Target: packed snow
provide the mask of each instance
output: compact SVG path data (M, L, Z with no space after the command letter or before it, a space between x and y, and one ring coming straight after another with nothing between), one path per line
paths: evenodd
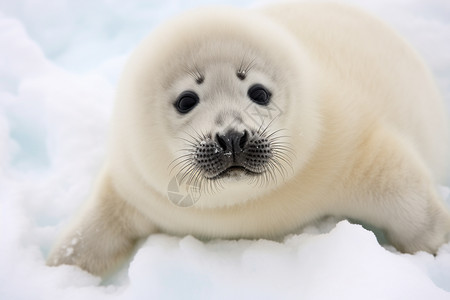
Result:
M278 241L258 240L217 240L204 242L189 236L181 238L164 235L151 236L140 244L129 261L110 277L101 279L72 266L45 267L45 259L54 240L87 197L104 158L106 135L117 81L126 58L139 41L158 24L182 11L199 5L223 3L225 1L130 1L108 0L79 1L59 0L0 0L0 299L300 299L450 299L450 243L442 246L437 256L422 252L412 255L399 253L389 245L380 246L374 233L359 225L330 218ZM450 104L450 2L444 0L350 1L365 8L387 21L415 47L432 69L446 101ZM258 5L255 0L230 0L228 4L247 6ZM442 186L441 191L444 200L450 206L450 189Z

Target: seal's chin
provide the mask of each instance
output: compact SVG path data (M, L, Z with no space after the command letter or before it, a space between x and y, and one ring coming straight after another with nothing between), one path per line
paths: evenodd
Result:
M223 179L231 179L238 180L242 179L246 177L259 175L259 173L254 172L242 166L232 166L225 169L216 175L208 178L208 179L212 180Z

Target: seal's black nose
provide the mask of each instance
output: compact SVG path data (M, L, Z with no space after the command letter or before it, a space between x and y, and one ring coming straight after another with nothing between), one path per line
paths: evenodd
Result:
M233 155L238 154L243 151L244 148L248 140L248 136L247 131L239 132L238 132L234 130L227 131L224 135L216 134L216 141L224 151L225 152L232 153Z

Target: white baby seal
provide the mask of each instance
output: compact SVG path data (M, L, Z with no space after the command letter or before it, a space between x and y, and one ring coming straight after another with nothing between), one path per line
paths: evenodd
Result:
M294 231L307 223L327 215L356 219L383 229L391 243L401 251L412 252L423 250L433 253L449 239L450 217L436 190L436 183L445 175L448 156L447 140L448 134L444 106L429 71L408 44L381 22L356 9L334 4L276 4L260 9L207 8L187 13L159 27L135 50L126 66L118 88L107 158L92 195L83 211L57 242L48 259L48 265L74 264L94 274L104 274L128 254L137 240L157 232L206 238L277 238Z

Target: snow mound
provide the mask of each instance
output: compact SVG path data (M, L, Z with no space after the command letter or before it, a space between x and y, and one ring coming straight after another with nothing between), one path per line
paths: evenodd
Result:
M423 271L406 258L390 252L379 246L374 235L360 226L341 221L331 232L322 234L303 234L290 236L281 243L266 240L252 241L219 241L203 243L191 237L181 239L164 236L151 236L137 253L129 269L130 291L132 298L137 298L141 295L147 295L156 299L180 299L187 295L194 299L279 299L296 299L300 296L305 299L424 299L428 296L432 299L448 299L449 294L437 288ZM447 264L450 258L450 254L447 258Z

